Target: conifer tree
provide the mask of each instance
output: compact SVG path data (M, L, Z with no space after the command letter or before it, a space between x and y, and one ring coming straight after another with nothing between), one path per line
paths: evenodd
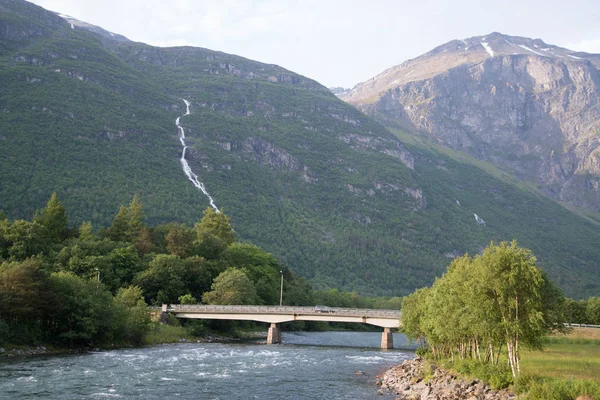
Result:
M144 221L143 205L139 198L138 194L135 194L130 204L129 209L129 216L127 235L130 240L131 240L137 237L142 229L145 227Z
M58 198L57 193L54 191L45 208L38 212L34 217L34 222L36 222L45 228L48 241L52 243L56 243L65 239L67 235L67 218L65 209Z
M89 240L93 240L94 238L93 228L92 223L88 221L84 221L81 225L79 229L79 239L88 241Z
M108 234L110 238L114 241L127 241L128 237L127 235L129 227L130 216L129 215L129 210L123 205L121 205L118 212L113 220L112 224L108 230Z

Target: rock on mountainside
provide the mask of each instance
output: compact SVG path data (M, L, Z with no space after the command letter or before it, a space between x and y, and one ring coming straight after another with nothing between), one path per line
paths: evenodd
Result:
M352 90L348 88L338 87L330 87L329 90L338 97L348 93Z
M526 181L533 182L552 198L595 211L600 209L600 55L575 52L536 40L493 33L486 36L451 41L417 58L391 68L370 80L359 84L350 92L340 97L387 125L435 138L445 145L490 162Z

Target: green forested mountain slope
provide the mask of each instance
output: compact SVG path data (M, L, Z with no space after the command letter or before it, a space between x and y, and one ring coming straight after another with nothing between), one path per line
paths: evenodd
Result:
M25 2L1 0L0 5L0 206L10 218L29 218L56 190L70 212L72 224L91 219L96 227L108 225L120 204L128 203L135 192L141 196L150 224L175 219L189 224L198 221L209 200L188 181L178 161L182 150L174 120L180 116L189 147L186 158L217 204L229 214L240 238L253 242L271 252L316 286L354 289L367 294L403 295L430 282L442 272L454 254L476 253L492 240L518 239L521 245L532 249L550 275L571 296L586 297L600 288L599 228L553 202L504 181L472 165L426 148L402 144L396 136L339 99L318 83L276 66L200 48L155 48L141 43L125 42L74 27L56 15ZM183 116L186 108L182 98L191 102L190 115ZM486 227L475 222L474 212L486 221Z

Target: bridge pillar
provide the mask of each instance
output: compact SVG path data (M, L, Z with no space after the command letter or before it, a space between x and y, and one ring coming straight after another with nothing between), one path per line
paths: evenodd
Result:
M159 318L159 322L165 324L167 321L167 313L168 305L166 304L162 304L161 310Z
M389 349L393 348L393 336L391 331L390 328L384 328L384 332L382 334L381 348L384 349Z
M267 343L268 344L274 344L281 343L281 334L279 326L275 323L271 323L271 324L268 330Z

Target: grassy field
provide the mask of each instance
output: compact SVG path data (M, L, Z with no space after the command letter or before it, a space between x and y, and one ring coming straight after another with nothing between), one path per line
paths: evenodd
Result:
M600 380L600 329L586 328L575 328L570 335L556 335L547 339L545 351L528 351L523 353L521 364L524 373L556 378Z
M586 328L575 328L569 335L555 335L546 339L545 351L523 352L521 361L522 371L522 376L516 386L517 392L521 391L523 399L542 399L546 400L559 399L573 399L586 395L585 399L600 399L600 329Z

